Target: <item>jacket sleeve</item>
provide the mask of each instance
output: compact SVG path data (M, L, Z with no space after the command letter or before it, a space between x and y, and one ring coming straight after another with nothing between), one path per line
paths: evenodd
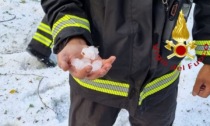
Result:
M195 4L194 17L194 24L192 34L193 34L193 38L195 41L197 46L195 52L196 50L196 54L199 60L200 61L201 61L205 64L210 64L210 0L194 0Z
M85 12L83 2L80 1L82 0L41 0L41 2L42 6L47 18L52 31L52 36L54 44L54 53L58 53L65 45L68 39L77 36L83 37L86 41L88 45L91 45L92 41L90 31L90 25Z

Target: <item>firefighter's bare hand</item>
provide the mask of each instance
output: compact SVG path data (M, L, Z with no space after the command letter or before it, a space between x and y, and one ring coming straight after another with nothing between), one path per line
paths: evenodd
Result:
M57 56L58 62L58 66L65 71L69 71L72 76L81 79L85 79L83 78L90 79L96 79L103 76L107 74L107 73L110 69L112 67L112 63L115 61L116 57L114 56L112 56L107 59L101 59L100 57L98 58L102 60L102 68L96 71L92 72L92 66L87 66L80 70L75 69L75 67L71 65L71 59L76 58L82 58L81 52L83 48L87 47L87 45L84 39L80 38L72 38L63 49L59 52Z
M85 47L87 47L86 42L81 38L74 38L70 39L66 46L59 52L57 56L58 62L58 66L65 71L71 70L72 69L71 62L70 62L72 58L79 58L81 57L81 53L80 55L82 49Z
M210 65L206 65L206 63L201 69L198 74L195 84L193 88L193 93L192 91L193 96L196 96L197 95L201 97L206 98L210 95Z

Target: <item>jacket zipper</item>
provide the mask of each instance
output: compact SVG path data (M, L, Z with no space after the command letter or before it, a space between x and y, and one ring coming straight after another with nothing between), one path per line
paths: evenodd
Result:
M164 5L165 11L164 15L165 14L164 27L163 29L165 29L165 25L167 21L167 15L169 8L168 0L162 0L163 5ZM142 92L146 85L146 84L143 86L141 86L140 90L140 94Z
M168 0L162 0L162 2L164 6L166 11L168 11L169 7Z

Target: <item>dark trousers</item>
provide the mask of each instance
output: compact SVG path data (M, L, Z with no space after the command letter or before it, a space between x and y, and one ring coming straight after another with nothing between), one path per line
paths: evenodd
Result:
M157 93L150 97L140 106L138 108L135 115L133 116L129 115L129 120L131 124L131 126L172 126L175 116L176 105L177 91L177 85L169 92L171 93L162 91ZM71 102L69 118L69 126L111 126L114 124L119 112L122 109L118 108L115 108L107 106L94 102L93 102L73 93L73 90L71 93ZM164 97L164 99L158 102L156 101L162 99L160 98ZM165 93L169 93L166 96Z

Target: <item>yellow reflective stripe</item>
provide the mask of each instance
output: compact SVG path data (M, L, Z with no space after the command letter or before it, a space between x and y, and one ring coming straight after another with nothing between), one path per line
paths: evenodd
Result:
M38 25L38 29L39 29L51 35L52 35L52 32L50 26L48 26L48 25L41 22L39 26Z
M201 50L196 50L196 54L198 55L201 55L210 56L210 50L205 50L199 51Z
M126 83L121 83L105 80L102 81L101 79L97 79L93 81L92 80L82 79L81 80L77 78L74 78L75 81L82 86L89 89L105 93L119 96L127 97L128 95L129 88L129 84L125 84L128 86L122 86ZM100 83L101 82L103 83ZM110 82L112 83L109 83Z
M63 26L59 27L58 31L55 32L57 33L53 33L53 41L55 39L58 34L59 33L64 29L68 27L80 27L78 25L74 24L64 24L66 25L61 25ZM80 25L81 27L85 28L87 26L84 26L84 27Z
M195 42L197 46L195 50L195 51L197 55L201 55L210 56L210 40L196 40Z
M49 47L52 48L54 45L54 43L51 43Z
M207 45L205 44L210 45L210 40L194 40L197 46L198 45Z
M178 77L180 72L177 70L174 71L170 73L160 77L161 78L158 78L151 82L146 85L146 86L140 94L139 103L139 105L141 105L144 99L153 94L161 90L162 90L172 84Z
M66 15L64 16L60 19L53 25L53 29L56 27L62 22L66 20L70 20L72 18L73 19L77 19L87 23L88 25L89 23L89 21L87 19L76 16L72 15Z
M89 31L90 31L89 21L86 19L82 18L72 15L66 15L64 16L57 21L53 26L52 31L53 39L55 39L59 32L68 27L80 27L85 29Z
M38 41L47 46L48 46L53 42L51 40L44 36L39 33L36 32L34 36L33 35L33 39L34 39Z

